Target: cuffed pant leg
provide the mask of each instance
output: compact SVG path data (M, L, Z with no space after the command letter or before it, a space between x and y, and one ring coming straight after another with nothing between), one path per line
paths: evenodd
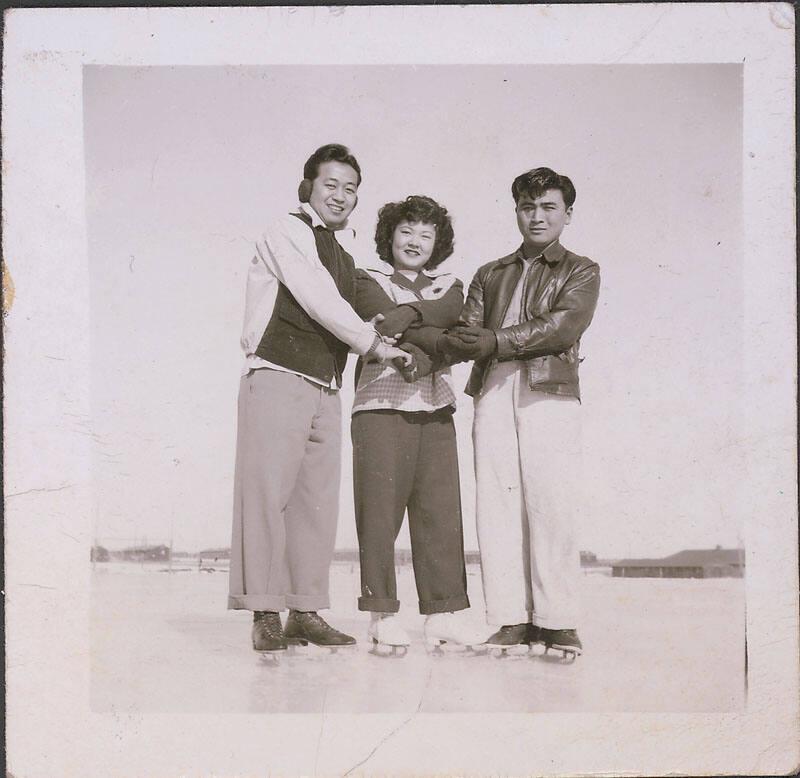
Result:
M578 399L531 391L523 384L520 388L517 411L524 496L530 530L531 579L533 598L533 622L538 626L553 629L577 628L579 606L578 593L580 570L578 531L578 514L581 504L582 476L581 472L582 456L580 420L581 407Z
M455 429L451 415L439 413L417 423L421 434L413 486L408 507L413 564L421 614L428 614L461 610L470 607L467 595L458 463Z
M338 518L341 462L341 404L338 392L310 384L315 400L315 408L301 466L285 510L286 545L290 584L286 599L288 608L303 611L315 611L330 607L329 590L329 573L334 551Z
M313 392L305 380L291 374L265 369L252 371L241 379L239 396L232 538L228 609L277 610L285 609L288 579L284 509L293 489L305 452L306 442L314 411Z
M473 432L476 484L476 522L481 561L482 578L488 623L496 625L526 623L529 619L532 606L529 567L529 547L522 489L517 433L514 412L514 385L518 362L499 363L490 373L483 390L476 399Z
M395 542L404 518L406 506L411 489L418 445L418 430L404 420L402 413L389 411L364 411L353 414L351 425L353 453L354 505L360 555L361 593L358 603L359 610L378 612L398 612L400 603L397 598L394 552Z

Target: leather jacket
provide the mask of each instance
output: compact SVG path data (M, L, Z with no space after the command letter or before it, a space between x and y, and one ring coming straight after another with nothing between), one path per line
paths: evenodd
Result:
M530 390L570 396L580 399L578 371L580 338L591 322L597 303L600 285L599 266L587 258L579 256L567 250L556 241L534 260L526 278L521 304L522 320L518 325L502 328L507 309L524 267L522 248L509 255L480 267L472 281L460 319L462 324L494 330L499 348L492 358L475 362L466 390L467 394L474 396L479 394L492 361L524 360Z

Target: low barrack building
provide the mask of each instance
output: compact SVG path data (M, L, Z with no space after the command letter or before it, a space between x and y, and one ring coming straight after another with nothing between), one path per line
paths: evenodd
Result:
M744 549L725 549L719 547L712 549L684 550L670 556L658 559L623 559L612 563L612 577L707 578L734 577L743 577L745 565Z

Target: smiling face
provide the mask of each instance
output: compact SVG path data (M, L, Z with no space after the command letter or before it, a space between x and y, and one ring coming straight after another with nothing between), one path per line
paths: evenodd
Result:
M393 235L392 248L393 266L398 270L408 270L418 272L425 266L430 259L434 249L436 240L436 225L428 223L401 221L395 228Z
M358 173L349 165L335 161L328 161L319 165L317 176L313 181L309 204L330 229L334 229L343 226L356 205L358 184Z
M524 245L529 248L538 251L543 249L559 238L565 226L571 221L572 207L566 207L562 192L557 189L547 189L540 197L532 198L527 194L521 195L516 207L516 211L518 226L523 238Z

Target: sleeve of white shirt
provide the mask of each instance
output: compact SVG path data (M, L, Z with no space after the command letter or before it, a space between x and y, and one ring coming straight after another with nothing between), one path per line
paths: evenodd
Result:
M375 341L376 333L371 325L362 321L350 305L341 296L332 277L322 264L318 255L313 234L303 222L293 216L286 216L276 221L264 234L256 245L257 254L270 270L289 290L306 313L341 341L348 344L355 352L362 355L367 353Z

